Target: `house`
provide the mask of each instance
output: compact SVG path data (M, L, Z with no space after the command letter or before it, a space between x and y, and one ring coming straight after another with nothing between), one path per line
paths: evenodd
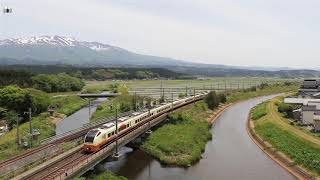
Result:
M301 109L295 109L297 110L293 110L292 115L293 113L293 119L297 121L300 121L301 120L301 116L302 112L301 114Z
M301 111L302 109L302 124L309 125L309 124L313 124L314 122L314 118L315 112L320 112L320 110L318 110L316 105L309 106L307 105L303 105Z
M314 116L314 129L317 133L318 132L320 131L320 112L316 112Z

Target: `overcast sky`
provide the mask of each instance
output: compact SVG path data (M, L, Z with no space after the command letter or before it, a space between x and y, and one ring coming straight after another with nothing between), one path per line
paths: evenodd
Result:
M279 66L301 68L320 68L320 0L314 0L0 0L0 5L7 5L13 8L13 14L8 15L0 14L0 38L46 35L54 35L71 36L80 40L97 41L121 47L138 53L152 55L168 57L196 62L246 66Z

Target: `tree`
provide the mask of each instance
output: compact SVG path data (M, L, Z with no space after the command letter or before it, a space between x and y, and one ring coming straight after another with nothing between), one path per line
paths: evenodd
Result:
M0 106L7 109L17 111L15 112L19 113L21 116L25 110L26 111L31 105L30 102L30 98L27 94L29 93L27 91L16 86L7 86L1 89L0 90Z
M4 118L10 130L11 129L12 129L19 117L18 113L17 113L14 111L9 111L4 114Z
M210 91L212 92L209 92L205 98L205 101L208 106L208 108L212 110L218 106L219 104L219 100L217 96L215 91Z
M220 104L221 103L225 103L227 100L226 95L224 94L220 94L218 95L219 99Z

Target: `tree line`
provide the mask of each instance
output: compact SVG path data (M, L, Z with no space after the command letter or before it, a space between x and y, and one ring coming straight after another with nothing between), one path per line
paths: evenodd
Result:
M47 94L39 90L28 88L24 89L17 86L7 86L0 89L0 119L5 119L10 129L16 122L19 117L21 123L27 120L28 116L24 113L27 112L30 107L32 114L36 115L47 110L51 103L50 98Z
M134 68L112 67L79 67L68 65L4 65L0 67L0 72L4 70L17 71L22 71L34 74L54 74L65 73L71 76L76 77L81 79L92 80L99 80L120 79L142 79L165 78L175 79L186 78L194 78L182 73L180 73L163 68Z

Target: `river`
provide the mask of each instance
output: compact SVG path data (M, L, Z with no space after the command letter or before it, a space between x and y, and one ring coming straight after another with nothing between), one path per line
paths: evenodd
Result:
M66 132L79 128L81 128L84 124L89 123L89 106L87 106L79 110L73 114L67 117L61 121L56 125L56 135L60 135ZM99 98L91 102L91 115L95 112L98 105L107 100L107 98Z
M217 179L221 180L228 179L244 179L248 180L261 179L279 180L296 179L272 160L254 144L248 135L246 129L247 116L251 108L263 101L271 98L274 96L267 96L242 102L232 106L224 112L212 128L213 140L207 143L205 152L202 159L192 167L186 168L180 168L164 167L156 160L140 150L133 151L127 147L122 150L125 155L118 162L108 162L103 165L103 168L108 169L119 175L124 176L131 180L208 180Z

